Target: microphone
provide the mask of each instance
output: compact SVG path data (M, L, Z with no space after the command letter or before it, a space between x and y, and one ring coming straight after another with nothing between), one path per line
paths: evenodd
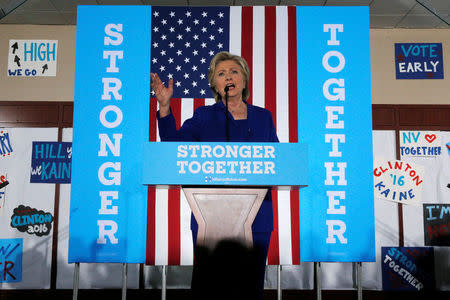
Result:
M229 120L228 103L228 96L229 86L225 86L224 90L225 92L225 96L226 108L225 112L226 118L226 125L225 123L226 129L226 141L228 142L230 141L229 128Z

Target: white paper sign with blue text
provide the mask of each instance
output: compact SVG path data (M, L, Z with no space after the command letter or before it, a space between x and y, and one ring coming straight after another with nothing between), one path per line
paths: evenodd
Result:
M56 76L57 68L57 60L58 40L9 40L8 59L8 76L15 77L41 77Z
M401 158L410 157L438 157L441 155L442 149L441 145L442 141L441 134L439 131L400 131L400 154Z

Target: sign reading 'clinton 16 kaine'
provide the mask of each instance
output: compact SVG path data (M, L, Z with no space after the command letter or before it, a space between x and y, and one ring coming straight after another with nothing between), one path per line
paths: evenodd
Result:
M443 79L444 75L442 43L395 43L395 49L396 79Z

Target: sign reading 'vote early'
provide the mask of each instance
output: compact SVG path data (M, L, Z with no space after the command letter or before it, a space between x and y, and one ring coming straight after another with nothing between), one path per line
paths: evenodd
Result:
M395 43L396 79L444 79L443 67L442 43Z

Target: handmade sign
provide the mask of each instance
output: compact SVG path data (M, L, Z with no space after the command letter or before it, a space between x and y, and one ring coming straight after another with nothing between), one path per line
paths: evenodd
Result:
M0 282L22 282L22 267L23 245L23 239L19 238L20 239L0 239Z
M52 223L54 219L51 213L29 207L29 206L20 205L14 209L13 215L11 217L11 222L10 224L12 228L15 228L21 232L25 232L32 235L33 234L40 237L45 235L49 235L52 228Z
M434 251L433 247L382 247L382 257L381 261L382 267L382 272L383 290L410 291L414 291L435 290L434 259Z
M440 156L442 151L441 146L441 133L438 131L400 131L400 152L401 158L406 157L435 157Z
M444 77L442 43L395 43L395 57L396 79L443 79Z
M9 183L9 181L7 179L7 174L1 171L0 172L0 216L2 216L6 198L6 187Z
M8 61L8 66L7 75L10 76L21 77L56 76L57 66L57 56L58 40L9 40Z
M424 242L426 246L450 246L450 204L438 203L432 204L423 204L424 237Z
M13 153L13 149L11 141L11 136L6 129L0 129L0 158L10 157Z
M397 202L405 204L409 204L418 205L421 201L421 197L424 175L424 168L417 164L397 160L389 161L383 161L377 160L375 163L375 167L373 172L374 178L374 196L379 199Z
M71 183L71 173L72 143L68 142L33 142L32 145L31 172L30 183Z

